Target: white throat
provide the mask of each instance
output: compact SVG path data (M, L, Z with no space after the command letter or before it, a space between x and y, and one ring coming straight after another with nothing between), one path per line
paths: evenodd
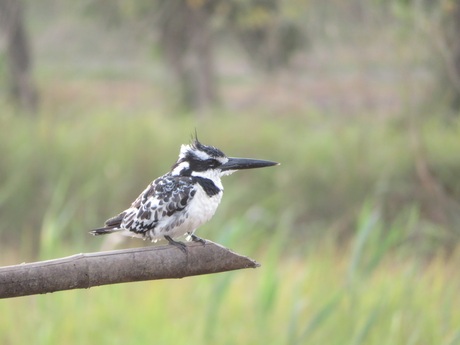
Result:
M215 185L221 190L223 191L224 189L221 181L221 177L222 173L217 169L211 169L213 170L209 170L198 172L192 172L192 176L200 177L212 180Z

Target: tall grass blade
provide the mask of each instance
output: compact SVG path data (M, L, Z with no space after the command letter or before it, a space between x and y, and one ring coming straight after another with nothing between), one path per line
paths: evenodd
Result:
M378 220L380 219L380 214L378 210L368 201L363 207L360 215L359 220L357 235L352 251L351 260L348 271L347 278L348 283L351 284L355 281L356 277L358 274L360 264L364 254L366 244L371 234L378 224Z
M325 323L329 316L333 313L340 302L342 298L342 294L338 293L327 303L320 310L314 314L310 321L307 325L295 344L306 344L309 337L311 337L316 330Z
M371 329L374 325L377 319L380 312L380 307L376 307L367 318L367 319L361 330L358 333L351 344L354 345L366 344L366 338L368 335Z
M451 340L445 345L460 345L460 329L456 331L452 339L453 340Z
M292 224L292 214L289 212L285 212L282 217L276 230L270 240L270 245L264 258L262 267L261 268L262 274L259 291L260 290L258 303L260 307L259 320L263 328L263 322L264 322L273 309L278 295L280 282L281 278L279 272L283 269L280 265L282 258L282 253L288 244L288 229L290 229L290 224Z
M207 313L205 324L204 333L204 337L209 343L213 343L216 338L217 327L219 318L219 312L233 277L232 273L221 276L219 280L212 290L210 298L207 300L208 304Z
M403 243L407 237L408 229L412 229L419 220L419 212L418 207L414 206L409 209L408 214L402 212L397 219L390 225L388 230L386 231L379 225L379 233L376 233L376 243L373 243L371 257L365 268L365 273L368 274L373 271L389 251L395 248Z
M74 204L70 198L65 198L67 197L70 184L70 177L64 173L55 186L50 203L43 218L40 236L40 256L45 257L49 256L53 253L56 253L56 249L58 246L60 240L60 236L71 220L74 212Z
M297 342L299 323L299 317L300 313L304 307L304 303L301 302L303 301L296 301L296 302L292 308L289 320L287 332L287 344L289 345L293 345L299 343ZM298 295L297 298L299 298Z

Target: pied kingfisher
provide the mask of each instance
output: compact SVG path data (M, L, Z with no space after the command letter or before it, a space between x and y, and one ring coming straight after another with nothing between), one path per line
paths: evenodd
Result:
M182 145L178 159L169 172L150 183L129 208L114 217L107 220L104 227L92 230L90 233L94 235L100 235L118 232L123 235L156 241L164 237L171 244L186 252L186 247L184 243L173 240L177 236L187 235L187 239L204 243L206 241L193 234L195 230L210 219L214 214L223 196L222 176L229 175L238 170L265 167L279 165L276 162L244 158L234 158L228 157L220 150L214 147L201 144L196 137L190 145Z

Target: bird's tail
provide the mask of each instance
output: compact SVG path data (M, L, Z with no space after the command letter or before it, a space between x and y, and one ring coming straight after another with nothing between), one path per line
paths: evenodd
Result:
M94 229L89 232L91 234L95 236L109 234L115 232L122 231L121 225L124 215L125 217L125 212L123 212L118 215L107 220L104 227Z
M103 227L101 228L94 229L90 231L89 232L89 233L95 236L104 235L120 231L124 230L116 227Z

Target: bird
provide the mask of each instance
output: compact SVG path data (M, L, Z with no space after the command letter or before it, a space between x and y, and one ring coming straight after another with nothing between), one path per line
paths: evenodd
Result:
M96 236L117 233L127 236L156 242L161 239L166 239L168 243L187 253L186 244L173 239L186 234L186 240L206 244L206 240L195 235L196 229L211 219L221 201L224 189L220 178L241 170L274 166L280 164L272 161L256 159L229 157L216 147L201 144L195 132L195 136L190 144L181 145L179 156L176 162L167 173L151 182L132 204L129 208L106 221L103 227L90 230L91 234Z

